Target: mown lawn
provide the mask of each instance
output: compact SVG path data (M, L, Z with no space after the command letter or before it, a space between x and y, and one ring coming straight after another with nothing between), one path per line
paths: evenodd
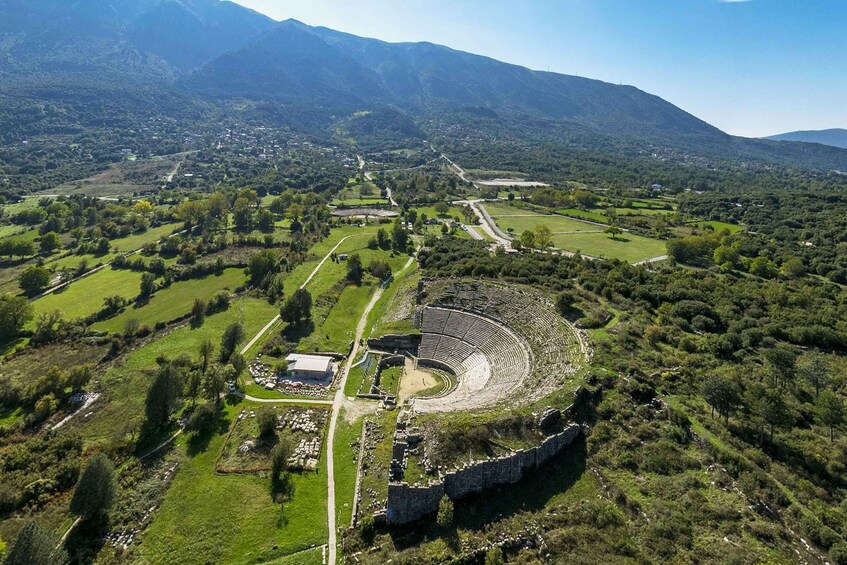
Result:
M556 211L565 215L572 216L590 221L602 223L607 223L608 219L602 212L585 210L575 208L567 208L558 210Z
M549 227L553 233L553 246L562 250L581 253L595 257L618 259L629 262L634 262L659 256L666 254L666 242L629 233L620 234L615 240L604 232L605 227L562 216L544 215L498 203L492 204L486 203L485 206L500 228L507 232L511 227L513 235L518 236L524 231L542 225Z
M159 290L150 298L149 302L139 308L134 305L128 306L123 312L112 318L92 325L93 330L108 332L121 332L129 320L136 319L141 326L153 327L158 321L167 322L190 312L195 300L200 299L207 302L217 291L227 288L233 290L246 282L246 276L243 269L237 268L225 269L221 275L210 275L202 279L189 280L173 283L170 287Z
M292 473L293 492L289 500L281 505L273 502L269 492L269 478L257 475L217 475L214 471L215 462L225 442L225 433L213 437L205 450L193 457L186 456L152 523L145 533L137 550L143 559L152 563L233 563L260 563L327 543L327 532L325 456L321 460L318 473ZM227 415L232 423L240 409L257 407L249 402L227 407Z
M370 313L364 337L377 336L393 333L410 333L415 330L412 326L413 320L404 316L408 313L413 314L415 296L421 275L416 262L411 267L401 275L396 277L386 288L381 299L374 307Z
M417 213L420 218L422 214L426 214L427 218L444 219L453 219L456 217L463 218L463 215L461 211L457 206L449 205L448 210L444 216L440 214L435 210L434 206L418 206L413 208Z
M356 198L334 199L330 204L336 206L342 205L345 206L371 206L387 204L388 202L386 198L380 198Z
M617 259L632 263L651 258L665 255L667 251L665 241L648 238L629 233L620 234L614 241L607 233L584 233L580 234L553 234L554 247L568 251L574 252L578 251L589 256Z
M112 296L122 296L128 299L138 295L140 287L141 273L127 270L117 270L107 267L89 276L72 283L61 291L48 295L33 302L36 314L61 310L65 319L69 320L88 316L102 309L105 298Z

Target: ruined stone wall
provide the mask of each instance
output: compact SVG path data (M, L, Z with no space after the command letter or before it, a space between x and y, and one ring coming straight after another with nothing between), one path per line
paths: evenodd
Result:
M402 366L405 362L405 357L402 355L387 355L381 357L377 365L377 367L373 382L371 387L370 394L382 394L380 387L382 371L387 367Z
M459 469L444 474L441 479L427 486L412 486L404 483L389 483L387 507L387 517L389 522L399 524L415 521L430 513L437 511L440 499L445 494L452 499L459 499L495 486L513 484L522 479L527 470L539 467L561 452L575 440L582 428L573 423L560 433L550 436L537 446L526 450L520 450L510 455L469 464Z
M367 343L369 348L381 351L390 352L405 351L409 351L416 353L420 344L421 339L421 335L398 335L390 334L381 337L369 339Z

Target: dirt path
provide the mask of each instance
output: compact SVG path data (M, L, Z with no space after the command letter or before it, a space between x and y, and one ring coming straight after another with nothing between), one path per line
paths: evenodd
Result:
M426 390L438 385L439 379L430 373L422 370L415 367L414 361L407 357L405 361L404 371L400 381L400 386L398 395L398 399L400 403L405 400L424 390Z
M236 392L229 393L249 401L260 403L294 404L326 405L332 405L334 401L321 399L305 399L283 398L259 398L248 395L239 391L234 391Z
M344 393L344 389L351 365L359 350L359 343L362 338L366 324L368 315L382 295L383 287L379 287L365 309L357 327L353 348L342 371L332 408L332 413L327 440L327 456L328 508L329 553L328 564L335 565L337 558L335 490L334 465L334 459L333 446L339 413L346 400Z
M344 241L352 237L357 237L365 234L352 234L342 238L322 259L305 281L299 288L301 289L305 288L308 284L316 275L325 263ZM244 347L241 351L241 355L246 355L247 351L276 323L280 320L280 315L278 314L266 324Z
M347 402L344 390L351 366L358 353L363 335L366 327L369 314L382 296L385 286L383 285L376 291L362 314L357 327L352 349L343 368L334 400L327 439L327 470L328 498L327 502L329 539L328 544L328 565L336 565L337 559L337 543L334 462L334 454L333 450L335 434L340 410ZM397 275L404 273L413 263L415 258L411 257Z

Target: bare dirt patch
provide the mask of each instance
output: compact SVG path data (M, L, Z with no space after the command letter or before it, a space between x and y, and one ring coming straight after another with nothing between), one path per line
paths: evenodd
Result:
M431 389L440 383L439 379L430 373L414 367L414 362L408 358L405 361L404 371L400 381L399 396L399 400L402 401L415 395L425 390Z

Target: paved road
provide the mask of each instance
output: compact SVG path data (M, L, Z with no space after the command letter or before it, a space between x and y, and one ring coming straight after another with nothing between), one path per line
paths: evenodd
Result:
M349 371L358 352L360 342L363 336L369 314L381 297L385 287L383 284L374 294L364 311L359 321L357 328L353 347L343 368L333 404L327 441L328 523L329 537L328 546L329 550L328 565L336 565L337 559L337 545L335 491L334 464L334 455L333 451L335 432L340 411L346 401L344 390ZM412 265L416 258L410 257L398 274L402 273Z
M365 178L369 181L374 182L373 177L371 172L365 170L365 161L361 156L357 155L358 160L360 169L363 173ZM394 198L390 187L386 186L385 188L389 202L391 206L398 207L398 205Z
M454 204L459 205L469 205L473 211L480 220L480 228L495 241L497 245L501 245L506 249L511 249L511 240L508 235L501 231L492 218L488 214L480 204L484 200L469 200L465 201L455 201Z
M462 226L472 239L479 240L485 240L485 237L477 231L476 227L470 225L464 224Z

